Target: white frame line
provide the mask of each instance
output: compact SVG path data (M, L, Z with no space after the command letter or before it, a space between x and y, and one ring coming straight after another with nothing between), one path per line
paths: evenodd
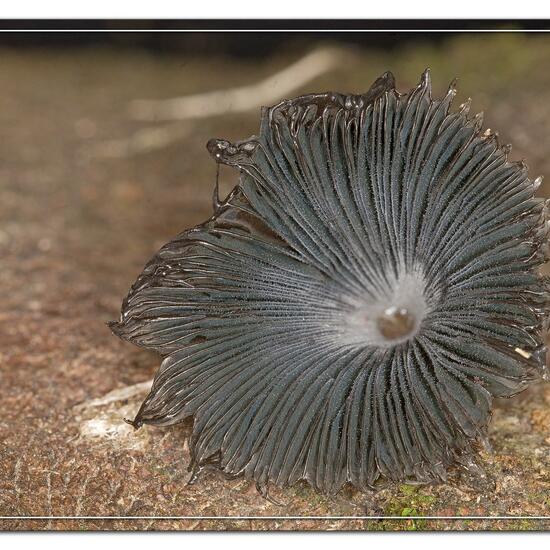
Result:
M196 29L152 29L148 30L140 29L0 29L0 33L108 33L112 34L117 33L221 33L229 32L250 33L327 33L331 32L342 33L423 33L427 32L434 33L529 33L546 33L550 32L550 21L548 19L549 29L438 29L434 28L420 29L305 29Z
M161 520L256 520L264 521L283 520L350 520L391 520L395 519L400 520L481 520L485 519L496 520L550 520L550 516L0 516L0 520L8 519L19 520L29 519L38 520L77 520L81 519L86 520L144 520L152 519Z

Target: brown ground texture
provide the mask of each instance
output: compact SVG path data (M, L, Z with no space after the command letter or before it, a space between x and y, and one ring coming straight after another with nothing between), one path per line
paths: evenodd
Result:
M208 218L216 167L204 147L210 137L241 139L258 131L259 112L219 116L168 125L179 138L156 148L151 140L135 139L127 154L111 140L125 140L146 128L166 128L165 124L137 123L128 116L129 101L141 98L164 98L248 84L286 66L304 52L291 46L262 62L190 55L156 55L121 48L79 49L68 44L63 50L3 48L0 52L0 283L3 290L0 308L0 517L0 529L131 530L147 529L208 530L282 530L549 529L550 517L550 384L540 383L513 399L496 402L489 435L493 450L479 455L485 476L458 469L450 472L448 484L421 486L396 485L365 495L348 487L334 498L321 496L302 483L284 491L273 487L271 495L283 504L278 506L260 497L252 484L242 479L227 480L215 470L204 473L194 485L187 486L189 424L164 429L145 427L136 432L122 420L135 414L146 390L102 404L92 401L151 378L159 364L159 357L117 340L104 323L118 317L120 301L150 255L175 234ZM392 69L403 92L415 84L424 67L431 66L435 95L443 93L453 76L460 77L457 105L471 95L474 111L486 111L485 126L499 130L503 143L514 143L513 159L526 158L532 177L550 172L550 73L550 36L498 35L453 36L441 45L408 46L392 52L350 49L345 63L292 93L334 90L361 93L383 71ZM236 182L229 168L221 174L226 190ZM521 519L467 519L463 516L526 516ZM353 519L373 515L398 519ZM539 193L550 197L548 180ZM453 519L428 519L435 516L458 516ZM76 519L54 519L60 516L80 516Z

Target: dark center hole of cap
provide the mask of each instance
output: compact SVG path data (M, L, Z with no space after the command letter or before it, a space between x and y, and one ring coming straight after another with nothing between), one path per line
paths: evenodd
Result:
M415 324L415 317L405 308L390 307L385 310L381 316L379 316L377 321L379 331L386 339L391 340L402 338L408 335L413 331Z

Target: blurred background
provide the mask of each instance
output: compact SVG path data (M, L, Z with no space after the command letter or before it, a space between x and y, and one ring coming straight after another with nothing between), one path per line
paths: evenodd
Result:
M0 307L0 434L0 515L193 515L294 514L303 515L381 513L396 515L412 510L422 514L497 514L548 515L550 507L550 390L542 384L496 408L491 430L496 455L484 455L492 485L473 487L460 472L448 488L423 488L418 492L397 487L367 498L350 491L342 502L323 499L302 485L280 495L291 504L281 511L257 495L246 481L227 481L213 472L192 488L185 486L189 430L145 428L135 433L121 419L134 416L146 390L144 386L158 367L159 358L119 341L103 323L118 316L121 300L149 257L174 235L209 218L216 166L204 147L211 137L239 140L258 132L260 106L308 92L364 92L379 75L391 69L402 93L414 86L425 68L431 68L434 96L443 95L452 79L458 77L457 106L471 96L473 113L485 111L485 128L499 131L502 143L513 143L512 160L526 159L532 177L550 173L550 35L534 33L168 33L114 33L0 35L0 283L3 292ZM125 524L100 520L89 522L11 520L10 528L121 528ZM461 522L385 523L351 522L334 524L345 528L465 528ZM150 522L135 523L140 528L228 528L220 522ZM230 191L238 175L225 167L221 171L222 193ZM269 523L234 522L234 528L278 528ZM319 522L286 522L287 528L320 528ZM545 180L538 194L550 197L550 180ZM473 528L492 528L495 524L479 522ZM523 528L548 526L534 520Z

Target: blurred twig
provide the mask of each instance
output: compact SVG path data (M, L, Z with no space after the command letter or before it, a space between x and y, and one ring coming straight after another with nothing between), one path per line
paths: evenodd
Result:
M97 145L93 150L93 155L97 157L109 157L113 158L128 157L139 154L148 152L168 146L173 142L187 135L191 129L189 125L182 125L182 123L173 123L162 127L146 128L138 130L128 138L124 139L106 141Z
M333 48L322 48L308 54L284 69L256 83L246 86L222 90L218 90L175 98L163 100L135 100L130 105L130 113L135 119L147 121L176 120L185 120L203 118L221 114L243 112L278 102L286 95L315 78L334 68L344 60L344 51Z

